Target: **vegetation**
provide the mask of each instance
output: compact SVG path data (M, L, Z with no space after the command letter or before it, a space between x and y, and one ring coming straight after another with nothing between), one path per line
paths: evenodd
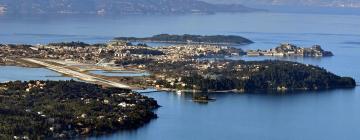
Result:
M24 48L28 48L29 50L30 47L34 47L32 45L22 44L7 44L8 47L15 48L22 48L20 49ZM4 46L5 46L5 45L4 44Z
M99 47L106 47L108 45L105 43L95 43L97 44L93 44L92 46Z
M23 82L18 81L0 84L0 139L11 139L15 138L28 139L47 139L70 138L84 136L104 134L120 130L133 129L141 126L148 122L152 119L158 117L151 111L158 107L157 101L150 98L134 93L129 90L114 88L103 88L97 85L71 81L37 81Z
M83 42L77 41L78 42L73 41L71 42L66 42L54 43L50 43L47 45L52 46L62 46L77 47L84 47L89 46L91 45ZM100 45L99 43L98 45Z
M135 46L148 47L150 47L145 43L139 43Z
M352 88L356 86L355 80L348 77L341 77L329 72L324 69L319 67L292 62L282 61L255 61L251 62L241 61L236 61L222 60L224 61L214 62L207 61L197 62L155 63L149 67L150 71L159 75L165 73L167 79L161 79L156 83L168 88L179 88L178 84L176 83L182 83L186 86L180 88L190 89L195 89L205 91L234 90L246 91L259 90L313 90L339 88ZM198 68L204 65L208 66L208 68ZM168 79L175 79L177 80L170 81ZM176 78L181 77L181 81Z
M157 35L150 37L145 38L125 37L119 37L115 38L115 40L126 41L141 41L160 42L179 43L194 43L213 44L248 44L253 43L252 41L243 37L239 36L235 36L231 35L227 36L221 35L208 36L192 35L187 34L183 35L175 35L163 34L159 34L161 35Z

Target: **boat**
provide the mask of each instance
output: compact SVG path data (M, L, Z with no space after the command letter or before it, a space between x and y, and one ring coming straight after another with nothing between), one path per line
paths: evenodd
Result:
M202 95L200 96L194 96L193 99L194 102L204 103L208 103L210 101L214 101L217 99L211 98L207 95Z

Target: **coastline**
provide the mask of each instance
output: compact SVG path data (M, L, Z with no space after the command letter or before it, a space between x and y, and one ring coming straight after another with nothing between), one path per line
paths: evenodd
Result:
M259 92L274 92L285 93L289 92L308 91L316 91L329 90L340 89L344 89L355 88L351 86L346 87L342 87L322 88L317 89L299 88L286 88L260 89L254 89L246 90L242 89L216 90L209 90L205 91L194 89L184 89L164 88L156 88L155 86L141 85L134 85L130 84L128 85L133 87L131 88L135 90L142 89L154 89L158 90L153 92L159 92L163 91L168 92L178 92L199 93L228 93L226 92L240 93L242 94L246 92L246 93ZM30 68L45 68L60 74L65 77L75 78L79 79L78 78L68 74L60 73L57 71L53 70L41 65L27 61L23 60L18 62L13 60L13 62L17 62L18 63L6 64L1 64L0 66L12 66ZM88 73L91 75L104 78L105 79L111 78L111 76L106 76ZM110 73L114 73L112 72L107 70L102 70ZM356 82L356 86L359 86L359 82ZM115 73L123 73L121 72L113 72ZM89 71L85 71L81 73L87 72ZM85 82L87 81L85 80L81 80ZM136 73L138 72L133 72Z
M64 139L73 138L83 138L93 136L100 136L126 130L131 130L136 129L148 123L152 120L158 118L157 114L153 111L160 107L155 99L142 95L136 93L130 90L115 88L105 88L95 84L90 84L71 80L69 81L32 81L0 83L0 90L2 102L0 108L1 114L0 121L4 126L0 129L5 133L0 135L0 138L9 137L28 137L29 139L48 138ZM39 130L32 133L27 133L32 130ZM18 129L24 130L18 133ZM27 95L20 97L18 95ZM11 108L5 107L11 105ZM13 127L14 124L19 126ZM40 94L44 92L48 94Z
M163 88L157 89L157 91L150 91L153 92L162 92L160 91L170 92L177 93L175 92L188 93L220 93L218 94L225 93L230 93L228 92L241 94L250 93L280 93L278 94L287 93L292 93L308 91L326 91L330 90L347 89L352 89L360 86L360 84L353 87L348 87L330 88L311 90L303 88L291 89L284 90L274 89L262 89L244 90L240 90L236 89L230 90L211 90L207 91L195 90L190 89L184 90L173 89ZM152 87L148 89L153 89Z
M230 46L243 45L248 45L254 43L254 42L250 41L252 42L240 43L229 43L221 42L217 43L201 42L193 42L187 43L189 42L175 41L162 41L146 40L115 40L117 41L121 41L136 42L153 43L159 43L181 45L217 45L221 46L226 45Z

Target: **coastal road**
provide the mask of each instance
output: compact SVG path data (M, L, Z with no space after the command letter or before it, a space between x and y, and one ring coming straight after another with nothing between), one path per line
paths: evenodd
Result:
M84 81L92 83L96 83L114 87L126 89L132 89L130 86L112 81L97 77L83 73L73 70L60 66L58 66L44 62L39 60L28 58L24 58L23 60L40 65L41 65L47 68L48 69L64 74L69 75L72 77L77 78Z

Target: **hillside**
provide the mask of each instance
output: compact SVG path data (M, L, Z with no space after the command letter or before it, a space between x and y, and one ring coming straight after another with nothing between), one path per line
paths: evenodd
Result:
M148 123L158 116L152 111L160 106L155 100L128 90L115 88L104 88L98 85L91 84L73 81L31 81L27 82L13 81L15 82L0 83L0 139L21 139L25 140L34 139L74 139L77 137L83 137L108 134L114 132L124 130L130 130L138 128Z
M267 6L274 5L282 5L301 6L305 6L324 7L333 7L352 8L360 8L360 1L356 0L225 0L221 1L215 0L204 0L202 1L213 3L228 3L226 4L235 3L240 3L246 5L269 5Z
M117 37L114 39L120 41L139 42L137 41L144 42L165 42L169 43L186 44L213 44L222 45L226 44L227 45L231 44L233 45L250 44L254 42L246 38L240 36L228 35L229 36L221 35L207 36L195 35L191 35L187 34L181 35L159 34L159 35L155 35L151 37L142 38L130 37Z

